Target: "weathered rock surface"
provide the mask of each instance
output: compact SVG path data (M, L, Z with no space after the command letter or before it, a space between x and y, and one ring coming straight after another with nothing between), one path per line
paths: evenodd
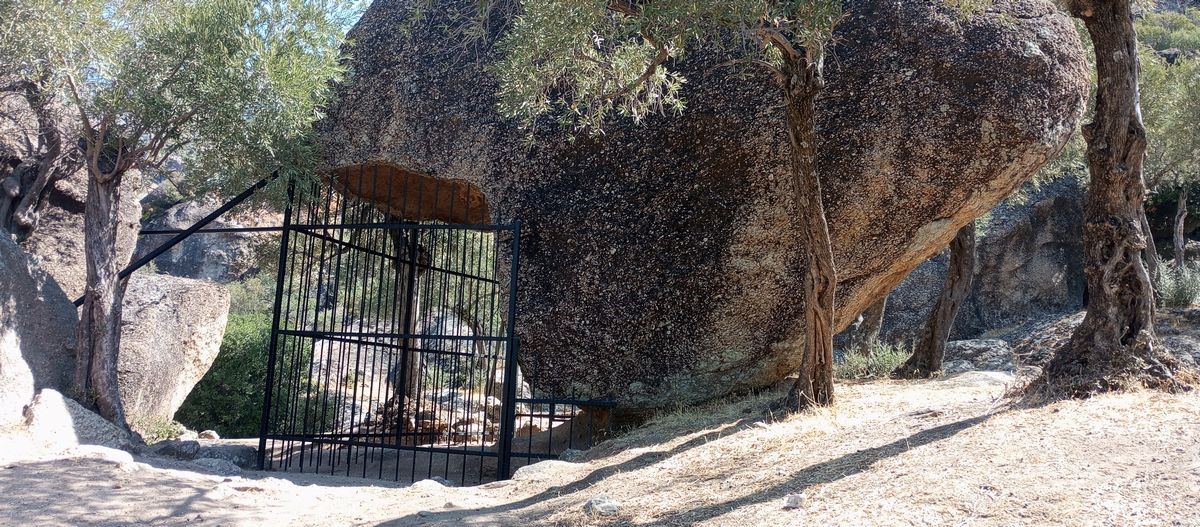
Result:
M1081 312L1035 321L1012 330L1000 336L1012 344L1014 354L1021 364L1042 367L1050 361L1057 350L1069 343L1071 336L1085 316L1085 312ZM1160 308L1156 313L1156 329L1162 345L1186 365L1200 364L1200 309Z
M964 340L948 342L946 346L943 369L945 373L959 373L969 371L1011 371L1015 370L1013 350L1007 341L996 339L978 339L976 340Z
M792 213L787 142L779 93L766 76L718 65L728 57L698 50L679 67L688 77L684 115L651 118L642 126L614 123L603 137L568 140L559 129L542 129L531 148L526 134L493 112L495 81L482 68L495 57L448 46L454 9L474 11L474 2L446 0L414 22L405 2L374 2L350 35L355 42L352 80L338 89L340 99L321 126L330 168L390 164L457 190L464 182L481 190L493 222L523 221L518 327L524 372L534 389L586 397L614 397L626 408L698 402L737 390L769 385L799 366L795 343L802 335L804 250ZM839 273L837 327L841 327L949 242L959 227L990 210L1058 150L1075 124L1088 88L1084 54L1071 22L1042 0L1000 0L984 13L968 17L937 1L850 0L829 62L828 87L819 103L819 166Z
M23 249L35 256L42 267L53 276L72 300L81 297L86 285L86 263L84 247L84 227L83 214L86 202L87 174L81 171L64 180L57 182L48 197L48 206L42 209L40 220L30 237L21 243ZM118 261L127 262L135 247L141 219L141 207L139 203L141 189L140 176L137 172L130 172L123 178L117 241Z
M161 275L135 273L129 283L124 305L118 375L124 406L130 423L135 428L169 421L195 385L208 370L219 351L229 311L229 295L224 287L213 283Z
M990 213L980 229L976 267L972 291L956 318L951 339L975 339L988 331L1011 326L1082 308L1085 285L1082 262L1082 205L1084 190L1075 178L1063 178L1029 190L1023 200L1006 201ZM949 253L943 252L919 266L890 294L882 334L883 340L910 342L918 338L945 280Z
M258 248L265 240L277 237L278 233L266 232L262 233L213 233L191 236L156 259L154 263L160 272L175 276L227 283L241 279L259 271ZM214 200L200 200L180 203L149 219L143 227L149 230L187 229L222 204ZM256 211L251 213L229 214L209 224L209 228L233 228L270 226L282 224L279 214ZM142 235L135 252L135 259L152 251L173 235Z
M128 449L132 446L129 437L112 423L85 408L75 401L52 389L44 389L39 392L24 410L25 430L34 442L59 448L80 445L97 445L117 449Z
M11 240L5 232L0 231L0 428L16 424L22 419L22 408L43 388L63 390L70 386L73 374L74 356L73 346L77 312L57 283Z

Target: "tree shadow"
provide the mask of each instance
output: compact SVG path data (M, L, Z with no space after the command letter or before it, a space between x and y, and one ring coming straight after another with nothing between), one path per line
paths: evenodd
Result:
M698 523L718 517L736 509L781 499L790 494L800 493L813 486L830 483L865 471L880 461L890 458L912 449L946 439L960 432L983 422L997 414L988 413L921 431L881 446L861 450L806 467L794 477L764 490L732 500L678 512L676 519L685 519L691 523ZM645 453L622 463L601 468L568 485L552 487L536 495L511 503L485 508L475 509L467 513L456 511L405 516L378 524L379 527L451 521L464 524L474 520L497 521L489 516L511 513L543 501L585 489L619 473L636 470L664 460L706 443L718 436L741 430L751 425L747 420L739 420L733 428L701 435L666 452Z

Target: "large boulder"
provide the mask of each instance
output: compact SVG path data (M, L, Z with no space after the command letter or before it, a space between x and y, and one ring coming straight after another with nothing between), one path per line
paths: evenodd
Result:
M17 246L4 231L0 229L0 429L16 424L22 420L22 410L38 390L46 388L62 390L71 385L74 362L73 342L76 323L76 311L57 283Z
M683 91L689 107L681 116L654 116L641 125L616 122L599 137L569 138L563 129L541 128L533 138L494 112L496 82L485 69L495 58L486 42L464 48L455 22L477 7L467 0L444 0L414 19L409 2L374 2L351 33L353 78L338 88L339 99L320 126L329 167L345 176L365 167L371 189L420 188L439 197L405 195L405 200L425 204L435 219L468 221L485 212L495 222L523 221L517 319L523 369L535 390L585 397L614 397L622 407L652 407L695 402L774 383L799 366L803 324L805 248L793 213L788 145L778 91L765 73L725 65L728 57L715 50L696 50L679 67L689 80ZM999 0L985 11L969 16L938 1L850 0L828 63L828 87L818 103L819 160L839 279L837 326L841 328L922 262L947 245L959 227L989 211L1060 149L1079 118L1089 83L1083 50L1072 22L1044 0ZM459 216L443 217L435 213L458 205ZM407 210L388 202L392 214Z
M972 290L956 318L951 338L972 339L993 331L1058 314L1075 311L1083 307L1085 284L1082 261L1082 231L1084 190L1076 178L1067 177L1030 188L999 206L981 222ZM918 338L929 314L944 285L948 264L948 253L943 252L918 267L889 295L882 336L884 340L910 342Z
M265 241L279 237L277 233L213 233L193 235L154 260L158 271L169 275L228 283L242 279L257 272L260 265L258 247L263 246ZM199 199L176 204L149 219L143 227L149 230L175 230L189 228L222 204L215 199ZM280 214L260 210L239 213L227 213L210 224L208 228L229 228L262 227L282 224ZM135 254L135 258L148 254L174 235L144 235L140 238Z
M124 302L118 373L118 380L128 420L135 429L142 430L169 422L195 385L205 374L218 354L226 325L230 302L229 294L223 286L209 282L159 275L136 273L131 278Z
M49 192L46 205L42 208L37 226L29 237L21 243L23 249L35 256L41 266L52 275L69 297L74 300L82 296L86 285L86 263L84 245L84 213L88 183L86 171L79 171L65 179L57 182ZM141 188L141 174L132 170L124 176L121 187L122 196L119 208L119 219L117 239L118 261L128 261L135 247L141 219L141 207L139 203Z

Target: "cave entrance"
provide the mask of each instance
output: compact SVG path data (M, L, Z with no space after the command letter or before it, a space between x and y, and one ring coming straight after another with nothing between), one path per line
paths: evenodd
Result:
M444 180L386 165L346 167L307 188L292 187L284 222L260 442L260 468L305 471L411 481L436 476L463 483L507 478L517 403L516 340L514 336L516 275L519 251L520 223L493 224L484 194L466 181Z

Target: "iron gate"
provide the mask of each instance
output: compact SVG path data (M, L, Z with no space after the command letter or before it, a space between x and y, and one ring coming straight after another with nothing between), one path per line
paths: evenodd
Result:
M285 213L260 443L260 465L266 469L339 473L400 480L436 476L463 482L507 475L515 409L511 389L515 382L514 296L520 225L454 225L434 222L412 223L390 215L390 208L323 184L294 193L293 204Z

